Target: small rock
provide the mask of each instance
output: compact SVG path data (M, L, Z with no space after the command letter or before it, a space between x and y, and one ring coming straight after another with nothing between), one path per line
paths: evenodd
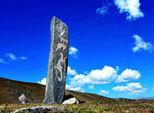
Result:
M79 104L79 101L75 98L71 98L69 99L64 101L62 104Z
M27 101L27 97L23 94L19 97L19 102L20 100L21 104L25 104L29 101Z

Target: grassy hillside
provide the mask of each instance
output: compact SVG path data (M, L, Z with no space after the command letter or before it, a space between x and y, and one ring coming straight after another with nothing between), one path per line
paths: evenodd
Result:
M3 78L0 78L0 104L1 104L9 103L7 104L15 103L20 103L18 99L20 95L24 93L27 98L28 98L30 103L42 103L44 98L45 88L45 86L37 83L32 83L16 81ZM71 95L75 97L79 100L83 101L87 103L104 102L116 101L114 99L110 99L105 97L94 94L78 92L74 91L66 90L66 96L67 96Z
M71 95L72 96L73 96L84 103L77 105L53 105L56 106L65 108L69 111L74 112L83 111L87 112L91 112L93 111L102 113L102 111L111 111L111 113L117 111L117 113L125 113L126 111L142 113L154 113L154 100L135 100L119 98L117 99L113 99L109 98L94 94L78 92L74 91L66 90L65 95L66 95L65 98L66 98ZM14 110L18 108L26 107L30 107L34 106L43 105L43 103L42 103L44 98L45 86L40 84L34 83L23 82L11 80L3 78L0 78L0 113L1 113L1 111L9 112ZM24 93L29 100L30 104L22 105L20 103L18 99L21 94L22 94Z
M34 103L38 103L42 102L43 98L44 98L45 86L35 83L30 83L17 81L1 78L0 79L0 104L9 103L7 104L14 103L19 103L19 100L18 99L20 95L24 93L28 98L30 102Z

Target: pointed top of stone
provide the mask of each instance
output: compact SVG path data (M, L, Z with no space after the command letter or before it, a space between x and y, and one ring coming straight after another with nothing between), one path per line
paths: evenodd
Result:
M53 19L52 17L51 21L57 19L55 18L59 19L55 16L53 16Z
M54 17L51 19L51 22L55 21L54 22L57 20L60 21L65 25L67 26L64 22L57 17L56 16L52 16Z

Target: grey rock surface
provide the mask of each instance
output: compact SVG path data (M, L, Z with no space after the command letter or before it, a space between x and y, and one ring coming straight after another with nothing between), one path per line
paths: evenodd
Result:
M44 103L49 104L61 104L64 96L66 80L67 69L68 61L68 29L67 25L62 22L62 21L55 17L53 17L53 18L51 21L51 43L49 59L48 68L48 73L47 77L46 86L45 98Z
M79 101L75 98L71 98L69 99L64 101L62 104L79 104Z
M55 112L53 113L57 112L55 113L59 112L57 113L63 113L67 111L63 108L56 107L52 106L35 106L37 107L27 108L22 108L15 111L12 113L22 113L20 112L25 113L46 113L50 112L48 113Z
M25 104L29 101L27 101L27 97L23 94L19 97L19 102L20 100L21 104Z

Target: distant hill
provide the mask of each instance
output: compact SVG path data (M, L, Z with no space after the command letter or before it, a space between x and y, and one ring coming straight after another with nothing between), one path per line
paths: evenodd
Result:
M141 100L154 100L154 97L138 97L134 99Z
M0 104L11 103L20 103L18 99L20 95L24 93L27 98L28 98L30 103L42 103L44 98L45 90L45 86L37 83L22 82L20 81L11 80L4 78L0 78ZM66 94L65 98L72 96L83 102L87 103L102 102L108 103L112 101L116 101L116 100L105 97L99 95L87 93L79 92L68 90L66 90L65 93Z

